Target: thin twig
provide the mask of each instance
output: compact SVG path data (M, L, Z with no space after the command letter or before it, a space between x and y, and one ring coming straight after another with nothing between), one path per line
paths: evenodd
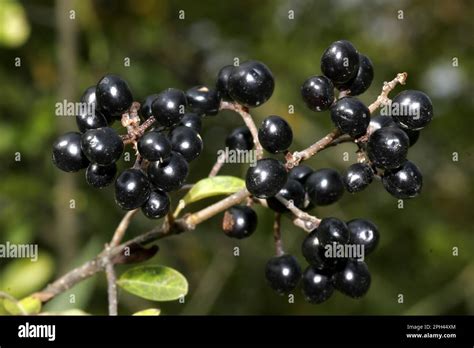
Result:
M274 196L293 214L295 218L301 220L304 223L301 227L307 231L311 231L318 227L321 220L320 219L301 210L295 206L293 202L286 199L280 195ZM293 220L295 223L295 219Z
M281 236L281 214L277 212L275 214L273 228L273 232L276 256L280 256L284 254L283 246Z
M116 229L113 235L112 239L110 243L110 247L114 247L120 244L130 223L133 216L137 213L139 209L138 208L127 212L123 217Z
M209 177L213 177L217 175L219 173L223 166L226 161L227 155L225 154L221 154L223 155L218 156L216 163L213 166L208 176Z
M117 289L116 280L117 280L115 271L114 266L110 259L107 259L105 263L105 270L108 287L107 286L108 293L109 315L111 316L115 316L118 314L118 310Z
M399 84L404 85L408 76L409 75L405 72L401 73L398 73L396 77L392 81L388 82L384 82L384 86L383 86L381 94L378 96L376 101L369 105L369 110L372 115L380 106L384 105L388 105L390 103L390 99L388 99L388 94Z

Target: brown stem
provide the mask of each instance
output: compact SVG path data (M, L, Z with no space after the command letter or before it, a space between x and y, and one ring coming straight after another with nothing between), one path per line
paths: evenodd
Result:
M110 243L110 247L114 247L120 244L130 223L133 216L137 213L139 209L138 208L127 212L122 219L116 229L113 235L112 239Z
M105 264L105 271L107 280L108 288L107 287L108 292L109 314L111 316L116 316L118 313L117 287L116 281L117 279L113 263L108 258Z
M293 221L296 225L295 220L297 219L302 221L302 225L299 225L299 221L297 221L298 225L299 226L307 231L311 231L318 227L321 220L320 219L305 212L296 207L293 202L286 199L280 195L277 195L276 198L293 214L295 218Z
M208 176L209 177L213 177L217 175L219 175L218 174L222 168L226 160L226 154L222 154L224 155L219 156L216 162L213 166Z
M273 229L273 232L275 248L276 256L280 256L284 254L284 253L281 236L281 214L277 212L275 214Z

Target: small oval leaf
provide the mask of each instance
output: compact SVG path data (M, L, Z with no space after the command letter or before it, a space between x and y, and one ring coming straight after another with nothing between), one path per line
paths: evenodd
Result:
M38 314L41 310L42 304L40 300L36 298L30 296L16 302L9 299L5 299L3 304L5 309L12 315L25 315Z
M140 311L139 311L133 314L133 316L159 316L161 312L160 309L150 308L151 309L147 309Z
M136 267L125 272L120 278L117 283L125 290L135 295L149 300L158 301L172 301L186 295L188 291L188 284L186 278L179 272L171 268L163 266L152 266L148 265Z

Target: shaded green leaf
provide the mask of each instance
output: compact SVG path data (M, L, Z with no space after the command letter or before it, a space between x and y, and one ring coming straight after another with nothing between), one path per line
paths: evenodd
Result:
M133 316L159 316L161 312L160 309L150 308L151 309L147 309L140 311L139 311L133 314Z
M30 296L18 301L14 301L10 299L6 298L3 303L5 309L12 315L26 315L37 314L41 311L42 305L41 301L38 299Z

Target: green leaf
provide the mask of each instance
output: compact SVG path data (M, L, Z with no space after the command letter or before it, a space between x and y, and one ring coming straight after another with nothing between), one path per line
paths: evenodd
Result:
M40 300L36 298L30 296L23 299L19 301L14 301L5 297L3 304L5 309L12 315L25 315L38 314L41 310L42 304Z
M25 43L30 34L30 26L24 9L21 3L15 0L2 1L0 8L0 44L9 47L18 47Z
M241 189L245 188L245 181L240 178L231 176L216 176L214 177L206 178L198 181L180 201L174 214L175 218L183 208L184 209L187 204L191 203L214 196L221 195L231 194L241 190Z
M129 270L121 276L117 283L125 290L135 295L149 300L158 301L173 301L187 294L188 290L188 284L186 278L179 272L171 268L163 266L140 266Z
M160 309L150 308L151 309L147 309L140 311L139 311L133 314L133 316L159 316L161 312Z

